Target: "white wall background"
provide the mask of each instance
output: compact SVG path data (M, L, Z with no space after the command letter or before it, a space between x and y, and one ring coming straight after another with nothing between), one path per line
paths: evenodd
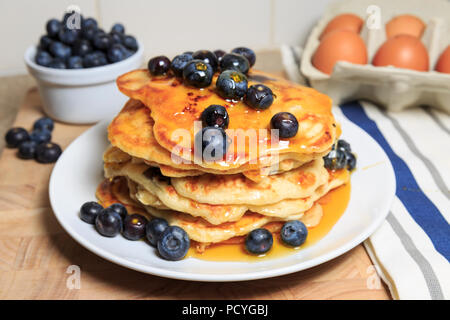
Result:
M85 17L94 17L99 20L101 27L108 31L115 22L122 22L129 33L134 35L144 44L147 57L164 54L170 57L182 51L202 49L222 49L227 50L243 45L258 50L275 48L284 43L299 44L304 42L310 29L331 0L0 0L0 38L2 43L0 53L0 75L6 75L26 73L22 56L28 46L37 43L40 36L45 33L45 24L48 19L54 17L61 18L65 9L71 4L78 5Z

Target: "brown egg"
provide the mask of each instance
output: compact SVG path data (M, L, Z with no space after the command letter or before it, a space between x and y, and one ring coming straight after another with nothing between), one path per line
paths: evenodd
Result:
M376 66L389 66L391 65L398 68L403 68L421 71L428 71L429 59L427 50L421 41L416 37L409 35L398 35L389 39L378 49L372 62Z
M337 16L330 21L325 28L318 39L321 40L327 34L333 31L340 30L345 30L354 32L359 34L363 24L363 20L358 16L350 13L345 13L347 14L342 14Z
M435 68L436 71L443 73L449 73L450 75L450 44L442 53L439 58Z
M425 23L419 18L415 16L406 14L404 15L400 15L395 17L386 24L386 35L388 39L397 35L403 34L407 34L419 38L421 38L425 28Z
M357 34L351 31L338 30L330 33L323 38L312 58L312 63L316 68L325 73L330 74L332 73L334 66L337 61L345 61L357 64L367 64L367 50L363 39Z

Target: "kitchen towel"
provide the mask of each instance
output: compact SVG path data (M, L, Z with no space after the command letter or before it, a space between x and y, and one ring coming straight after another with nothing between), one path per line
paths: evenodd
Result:
M426 107L411 108L398 113L389 112L375 104L363 101L355 101L334 107L333 112L346 117L364 130L374 138L387 154L394 169L397 183L396 196L388 216L378 230L363 243L371 258L379 275L387 285L394 299L431 299L435 300L450 299L450 163L450 116L443 112ZM300 50L284 46L282 50L283 60L288 76L295 81L302 78L297 62L301 60L297 54Z

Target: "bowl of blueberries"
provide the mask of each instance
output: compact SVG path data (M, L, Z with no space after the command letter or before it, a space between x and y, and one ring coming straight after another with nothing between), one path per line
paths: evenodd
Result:
M131 35L126 34L124 25L119 23L114 24L109 32L102 29L94 18L84 18L79 12L69 12L64 15L63 20L51 19L46 23L46 33L41 37L38 45L31 46L26 50L24 58L29 72L36 80L46 114L52 118L63 122L80 124L93 123L114 115L121 109L128 98L117 89L115 80L119 75L140 67L143 62L143 46ZM77 15L78 23L74 23L73 15Z

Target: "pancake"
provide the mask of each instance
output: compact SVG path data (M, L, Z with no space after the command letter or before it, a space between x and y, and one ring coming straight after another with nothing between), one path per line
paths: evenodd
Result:
M202 111L210 105L215 104L224 105L227 109L230 120L227 133L232 140L230 150L235 152L227 160L210 163L204 161L198 163L200 166L220 170L228 170L273 152L307 154L322 153L328 151L339 134L335 120L331 112L331 99L315 90L292 83L284 79L269 74L254 70L249 72L249 85L263 83L271 88L276 98L270 108L262 111L250 108L242 101L231 101L221 98L215 91L215 76L210 87L201 89L184 86L180 80L174 77L150 77L148 70L136 70L120 76L117 80L119 90L131 98L140 101L151 110L151 116L155 122L153 130L154 136L160 146L191 162L194 161L194 121L199 120ZM270 121L273 115L281 111L293 113L299 122L299 130L295 137L288 139L280 139L279 143L272 139L270 133ZM255 129L255 141L263 141L268 143L268 148L259 148L256 152L252 152L248 141L241 144L231 131L239 129L244 130ZM182 138L180 134L181 130L188 135Z
M312 160L326 155L329 150L323 152L308 154L289 152L260 157L256 163L245 163L241 165L237 165L225 167L221 166L207 165L201 166L192 162L186 161L162 147L155 138L154 133L154 121L150 115L150 111L141 102L134 100L129 100L121 111L110 124L108 127L108 138L112 145L121 150L107 151L104 156L105 162L118 162L119 158L132 156L131 157L140 159L151 165L166 166L166 176L176 176L199 175L199 172L205 172L215 174L232 174L249 171L254 171L251 175L254 179L259 179L256 173L259 169L270 167L269 171L274 171L273 168L289 168L286 164L299 166ZM117 153L121 151L126 155L121 156ZM181 170L189 170L189 172L181 173Z

